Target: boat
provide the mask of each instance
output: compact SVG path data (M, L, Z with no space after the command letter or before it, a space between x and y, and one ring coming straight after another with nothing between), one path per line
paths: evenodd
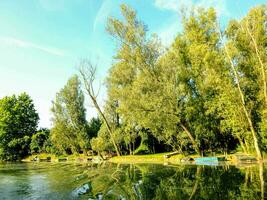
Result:
M195 164L202 165L214 165L212 166L216 165L215 166L219 165L219 162L222 161L226 161L225 157L197 157L199 158L194 158Z

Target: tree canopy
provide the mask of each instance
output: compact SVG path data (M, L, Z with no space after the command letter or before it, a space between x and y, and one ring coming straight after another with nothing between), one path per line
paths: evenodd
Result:
M147 26L137 18L137 13L127 5L121 5L121 11L123 19L109 18L107 25L107 30L117 43L117 50L114 57L114 63L110 69L107 79L108 99L105 106L105 110L121 148L126 150L130 153L142 146L148 138L154 138L157 144L164 143L166 148L170 147L181 152L194 150L199 153L211 150L229 151L235 149L239 144L245 153L256 153L260 160L262 152L266 147L266 67L266 6L259 6L252 9L243 19L230 21L228 26L224 31L220 28L214 8L206 9L198 8L189 13L184 13L182 20L183 31L178 34L169 49L164 49L155 35L148 34ZM103 138L103 133L98 135Z
M32 100L28 94L23 93L17 96L13 95L14 96L8 96L0 99L0 159L5 160L17 160L28 154L29 146L31 137L35 132L37 128L39 117L36 111Z

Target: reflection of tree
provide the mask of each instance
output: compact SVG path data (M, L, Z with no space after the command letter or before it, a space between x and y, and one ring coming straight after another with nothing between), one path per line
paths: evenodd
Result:
M240 197L239 195L237 199L260 199L264 200L265 190L264 178L266 178L264 175L264 165L261 161L258 165L246 167L244 170L245 170L245 178L244 183L240 185Z
M264 164L265 163L261 162L259 164L259 176L261 188L261 199L263 200L264 199L264 195L265 191L264 186L265 185L264 182Z
M262 163L259 165L242 167L226 166L199 166L193 165L167 166L146 164L130 165L117 165L109 163L105 163L101 165L72 165L60 166L65 171L63 174L51 172L51 180L53 178L60 182L64 182L66 188L70 188L74 189L86 183L91 183L91 191L87 194L81 196L81 199L95 198L101 194L104 199L148 199L197 199L264 199L264 191L265 187L264 180L264 167ZM70 176L70 173L74 180L66 182L66 178ZM59 191L57 182L53 187L54 191Z
M196 178L196 180L194 186L192 190L192 192L189 199L190 200L193 198L196 193L198 187L199 181L199 177L201 173L201 169L203 169L201 167L197 167Z

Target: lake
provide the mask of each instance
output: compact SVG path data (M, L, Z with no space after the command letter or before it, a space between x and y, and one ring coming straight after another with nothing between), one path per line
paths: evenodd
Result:
M266 173L267 168L261 164L234 166L225 165L217 166L179 165L142 164L130 165L106 163L99 164L87 163L41 163L0 163L0 200L9 199L47 199L51 200L56 199L111 199L130 200L135 199L139 200L144 199L169 199L173 200L180 199L246 199L262 199L267 198L265 181L267 180Z

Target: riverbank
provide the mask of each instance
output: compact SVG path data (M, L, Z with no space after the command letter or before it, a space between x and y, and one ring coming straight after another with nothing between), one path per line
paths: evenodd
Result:
M122 156L118 157L118 156L110 158L109 162L115 163L128 164L149 163L156 163L154 164L160 163L158 164L167 163L174 164L189 163L195 159L196 158L201 157L197 154L192 154L185 156L181 154L177 154L171 155L172 153L168 152L170 153L165 153L146 155L132 155ZM233 153L226 156L222 155L224 154L209 155L206 157L212 157L225 158L225 162L226 161L231 164L246 163L253 163L257 162L257 161L256 157L252 155L248 155L241 153ZM266 160L263 161L266 162Z
M113 163L126 163L124 164L131 163L163 163L168 162L175 163L179 163L181 158L185 157L181 154L172 155L171 157L167 158L165 156L171 154L171 152L164 152L166 153L162 153L143 155L129 155L119 156L121 157L116 156L111 158L107 158L106 160ZM99 156L85 156L82 154L77 155L57 156L53 154L52 154L40 153L42 154L31 155L21 160L24 162L39 161L44 161L48 160L52 162L63 161L88 161L95 160L93 161L101 160ZM192 155L189 156L193 158L199 156L196 154Z
M86 162L91 160L97 158L97 156L86 156L82 154L72 155L65 155L57 156L54 154L41 153L41 154L30 155L21 160L23 162L40 161L49 161L54 162L67 161L71 161Z
M105 158L105 160L112 163L127 164L136 164L140 163L157 164L162 164L167 163L174 164L189 163L199 156L198 154L192 154L185 156L184 155L172 152L161 153L144 155L131 155L117 156L110 158ZM92 161L96 163L102 162L104 160L98 156L86 156L82 154L62 156L58 156L51 154L42 153L42 154L31 155L27 157L22 160L23 162L40 161L63 162L63 161L78 162L85 162ZM249 163L253 162L257 162L255 156L251 155L247 155L240 153L233 153L226 156L226 158L223 154L209 155L206 156L210 157L224 157L229 163L236 164L240 162Z
M110 158L109 161L109 162L118 163L122 163L126 164L129 163L133 164L138 163L164 163L169 162L176 163L180 162L180 159L184 157L184 156L180 154L174 155L169 158L167 158L163 157L169 153L160 153L158 154L140 155L130 155L122 156L118 157L118 156Z

